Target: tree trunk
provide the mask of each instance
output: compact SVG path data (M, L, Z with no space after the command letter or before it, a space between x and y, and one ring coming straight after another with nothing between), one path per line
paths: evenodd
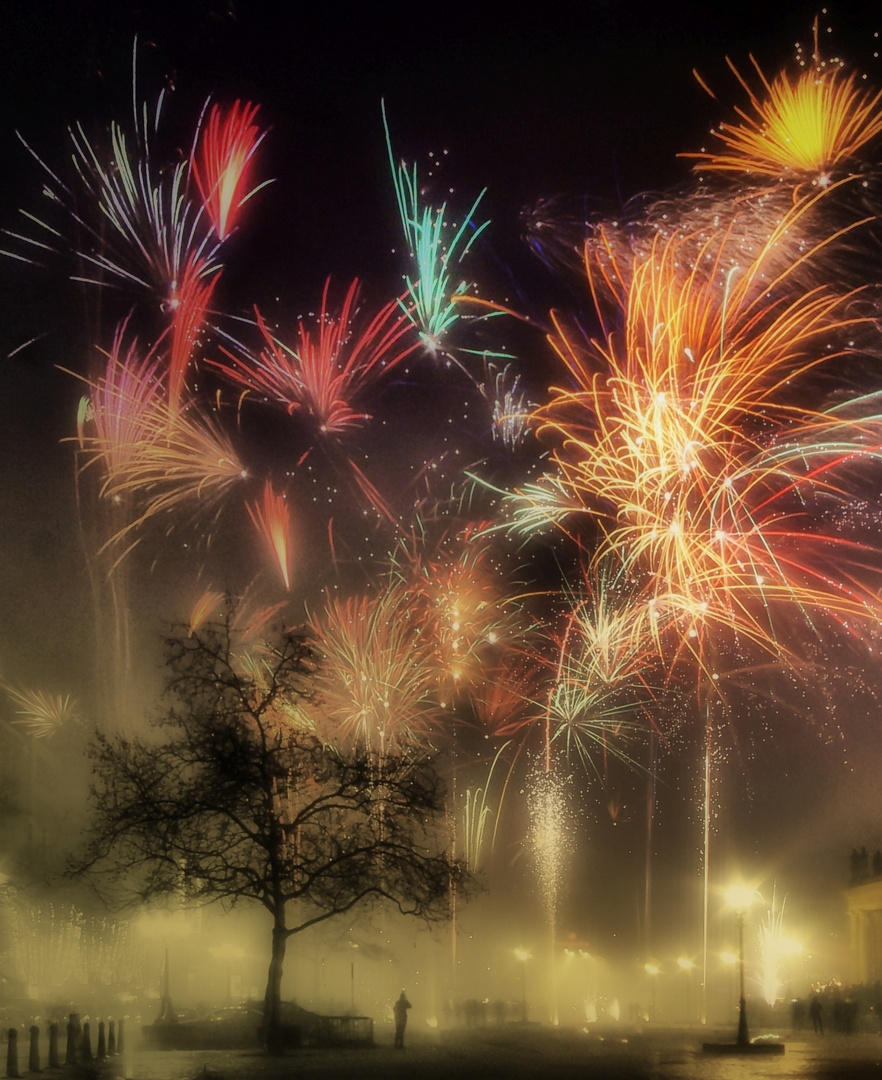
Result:
M263 1035L267 1051L271 1054L279 1055L283 1052L285 1040L281 1016L281 988L288 935L284 922L277 919L272 931L272 954L269 968L264 1007Z

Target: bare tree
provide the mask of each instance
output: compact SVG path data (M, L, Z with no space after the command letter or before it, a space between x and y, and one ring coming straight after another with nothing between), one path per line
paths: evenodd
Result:
M264 1037L271 1052L281 1048L280 1000L284 961L289 938L372 897L387 899L402 913L430 919L445 917L451 884L463 871L442 852L437 824L443 805L443 789L428 758L342 752L311 730L313 654L306 638L287 630L251 649L236 648L231 609L223 621L165 640L168 676L164 710L152 724L155 740L99 735L94 747L93 815L87 842L71 869L112 884L131 900L178 894L195 903L252 901L263 905L272 917L272 944L265 1000ZM288 924L292 901L296 901L296 922Z

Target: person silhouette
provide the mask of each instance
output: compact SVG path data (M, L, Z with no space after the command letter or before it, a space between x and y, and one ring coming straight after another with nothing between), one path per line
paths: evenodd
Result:
M400 995L393 1007L393 1011L395 1027L394 1048L399 1049L403 1049L404 1045L404 1033L407 1023L408 1015L408 1011L412 1006L408 999L403 988Z
M809 1008L809 1013L812 1021L813 1029L816 1033L823 1034L822 1002L819 994L816 993L812 996Z

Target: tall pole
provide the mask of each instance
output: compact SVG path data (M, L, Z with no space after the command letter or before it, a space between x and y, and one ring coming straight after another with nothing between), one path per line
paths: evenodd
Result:
M711 822L712 773L713 721L710 690L708 692L706 711L704 761L704 802L702 851L703 859L702 904L702 972L700 1022L702 1026L707 1024L708 951L710 880L709 873Z
M739 967L740 983L739 1006L739 1018L737 1038L736 1042L739 1047L745 1047L749 1045L749 1040L746 1009L744 955L744 912L739 910L737 917L739 940Z

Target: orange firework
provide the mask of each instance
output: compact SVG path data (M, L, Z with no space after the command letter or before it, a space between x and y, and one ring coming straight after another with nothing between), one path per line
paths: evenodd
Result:
M224 592L206 591L199 598L193 606L188 624L187 633L189 638L204 625L207 620L215 618L219 609L223 606L227 597Z
M286 590L290 589L291 535L291 529L288 505L284 495L274 493L271 481L267 480L262 502L248 503L248 512L255 526L270 548L283 580Z
M222 241L226 239L235 226L238 213L242 206L262 185L247 191L249 167L252 158L265 134L254 123L259 107L237 101L225 112L216 104L211 107L207 123L201 133L198 152L192 160L192 171L216 235Z
M524 633L514 604L508 602L503 568L495 554L485 523L471 523L446 532L432 545L425 534L401 545L396 557L401 571L423 601L426 633L434 645L438 670L444 673L444 683L450 696L470 691L480 683L486 664L492 655L522 639Z
M821 567L813 570L807 557L810 549L846 547L815 535L798 497L805 490L835 496L837 471L844 459L877 457L880 430L877 418L859 420L842 410L813 410L800 404L798 394L811 393L812 376L842 354L831 344L856 331L861 319L843 315L847 300L819 288L786 303L780 281L767 280L762 256L742 269L724 266L725 243L708 244L714 263L709 271L684 272L679 263L680 240L654 243L651 258L630 267L623 334L579 346L558 319L552 343L576 383L576 389L558 389L537 415L544 433L559 440L554 455L560 492L571 502L576 499L604 531L597 558L616 555L635 570L649 571L651 598L657 610L679 612L688 624L717 621L775 649L767 610L774 601L867 615L870 595L846 586L834 587Z

